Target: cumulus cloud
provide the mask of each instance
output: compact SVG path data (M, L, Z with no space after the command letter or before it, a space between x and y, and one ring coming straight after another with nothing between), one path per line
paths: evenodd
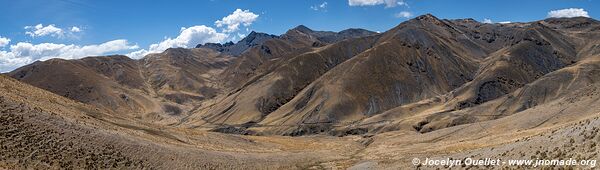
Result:
M225 17L221 20L216 21L215 24L218 27L225 27L222 32L217 31L216 29L205 25L193 26L188 28L182 27L178 36L174 38L167 38L160 42L159 43L151 44L148 49L141 49L127 54L127 56L137 59L142 58L146 55L152 53L159 53L169 48L175 48L179 47L186 48L192 48L199 44L212 43L221 43L230 38L235 39L238 37L243 38L240 33L234 33L239 30L240 25L246 26L250 26L259 16L247 10L236 9L233 13Z
M483 24L484 23L490 24L494 22L490 19L486 18L483 20Z
M81 29L78 27L72 26L74 27L71 27L70 31L71 29L71 32L81 32Z
M215 22L215 25L220 28L225 27L223 31L224 32L228 33L229 32L234 32L238 30L240 25L246 26L250 26L259 16L259 15L253 13L248 10L246 10L236 9L233 13Z
M401 6L405 6L408 4L402 0L348 0L348 4L351 6L369 6L380 5L385 4L386 7L394 7L399 5Z
M320 5L318 6L321 8L326 8L327 4L327 2L324 2Z
M198 44L202 44L210 42L223 42L228 36L227 34L218 32L213 28L203 25L186 28L181 28L180 33L177 37L173 38L168 38L158 43L150 45L149 49L143 49L126 54L130 57L138 59L150 53L158 53L163 51L169 48L177 48L175 47L189 48L194 47Z
M139 49L141 50L134 51L127 54L125 55L127 56L134 59L140 59L144 57L146 55L150 53L152 53L145 49ZM154 53L156 53L155 51Z
M513 22L510 21L504 21L500 22L497 23L501 24L509 24Z
M64 31L60 28L56 27L54 24L46 25L48 26L43 26L43 24L38 24L34 26L26 26L23 28L31 31L27 31L26 34L32 36L30 37L50 36L60 37L64 36Z
M209 42L221 42L229 36L225 34L217 32L215 29L204 25L196 26L187 28L183 28L180 33L176 38L168 38L161 42L157 44L152 44L149 49L152 52L160 52L166 50L167 48L180 47L186 48L189 47L194 47L198 44L201 44Z
M11 40L11 39L3 37L0 36L0 47L3 47L9 44Z
M241 39L245 38L247 35L245 34L237 33L238 37Z
M327 7L328 3L326 2L324 2L319 5L311 6L310 8L313 10L317 11L321 10L325 11Z
M76 59L91 56L105 55L109 53L122 51L125 50L132 50L140 48L136 45L131 44L126 40L120 39L98 44L82 46L71 44L70 45L49 43L33 44L25 42L20 42L15 45L10 45L10 51L0 51L0 72L5 72L10 71L16 68L33 62L39 60L46 60L54 58L71 59Z
M413 14L407 11L401 11L403 12L396 13L394 16L398 18L409 18L413 16Z
M90 56L108 55L108 53L125 52L133 51L126 55L133 58L141 58L147 54L161 52L169 48L179 47L188 48L194 47L198 44L210 43L221 43L231 36L243 38L242 34L235 34L239 29L241 24L247 29L259 16L247 10L236 9L232 14L216 22L217 27L225 27L221 33L214 28L203 25L194 26L186 28L182 27L177 37L173 38L166 38L162 41L158 43L152 44L146 49L141 49L136 45L132 45L128 41L123 39L115 40L95 45L86 45L86 46L49 43L33 44L26 42L20 42L14 45L11 45L9 51L0 50L0 72L6 72L38 60L45 60L53 58L74 59ZM28 29L27 34L33 37L44 36L55 36L59 37L83 31L80 27L72 27L63 29L59 28L52 24L46 26L39 24L35 26L26 26L25 29ZM9 44L10 39L0 37L0 45L5 46Z
M50 36L59 38L63 38L66 36L75 36L73 33L81 32L82 30L81 28L73 26L74 27L62 29L58 27L53 24L50 24L45 26L42 24L38 24L34 26L25 26L24 29L29 30L24 33L32 37L37 37Z
M15 57L14 54L6 51L0 51L0 73L3 73L11 71L19 67L33 62L30 58L25 58Z
M395 4L398 4L400 6L408 6L408 3L407 3L403 1L399 1Z
M548 11L547 17L550 18L563 18L582 17L589 17L588 12L581 8L566 8L568 9L553 10L549 12Z

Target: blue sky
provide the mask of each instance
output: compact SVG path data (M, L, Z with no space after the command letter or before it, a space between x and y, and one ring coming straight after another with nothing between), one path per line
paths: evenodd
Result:
M150 52L158 52L169 47L190 47L194 44L214 41L222 42L231 40L235 41L252 30L278 35L298 25L302 24L316 30L325 30L338 31L349 28L360 28L383 32L410 18L427 13L431 13L440 18L452 19L459 18L471 18L481 21L501 22L505 21L518 22L541 20L548 17L550 11L573 8L569 11L558 11L557 15L584 15L598 19L600 3L596 0L475 0L450 1L446 0L276 0L229 0L149 1L133 0L129 1L105 0L99 1L77 0L0 0L0 72L5 72L37 60L45 60L51 58L62 58L71 59L84 57L88 55L124 54L138 58ZM222 23L219 28L217 21Z

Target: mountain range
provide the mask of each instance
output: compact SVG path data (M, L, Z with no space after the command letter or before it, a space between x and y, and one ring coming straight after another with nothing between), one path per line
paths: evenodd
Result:
M51 59L21 67L1 77L2 105L0 143L5 151L0 156L0 167L17 168L69 167L74 168L151 168L166 169L172 167L183 169L208 168L308 169L355 168L360 169L415 168L410 161L414 158L451 157L460 159L468 157L555 158L566 155L583 159L598 159L600 101L600 22L591 18L551 18L534 22L499 24L480 23L472 19L439 19L429 13L404 22L387 31L379 33L353 28L338 32L313 30L301 24L281 35L253 32L238 42L200 44L193 48L173 48L135 60L122 55L88 57L75 60Z

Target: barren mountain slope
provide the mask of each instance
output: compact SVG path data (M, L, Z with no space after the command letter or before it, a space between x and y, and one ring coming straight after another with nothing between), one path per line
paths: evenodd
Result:
M193 49L175 48L171 48L162 53L150 54L139 61L141 70L146 78L148 83L157 94L179 104L190 102L194 103L206 98L211 98L220 92L220 85L216 83L215 75L219 74L223 69L227 67L233 58L229 56L218 53L208 49L197 48Z
M227 67L219 77L221 82L231 90L236 90L245 86L245 85L262 76L271 69L270 63L275 63L284 57L297 55L311 50L313 46L305 46L304 43L298 43L293 40L281 38L276 38L265 41L262 45L250 48L244 53L232 61L231 66Z
M155 109L149 96L145 95L144 80L140 75L138 66L135 60L131 60L125 56L111 56L107 57L91 57L78 60L73 60L53 59L41 62L36 62L8 73L9 76L21 81L47 90L62 96L108 109L113 110L120 114L127 115L137 115L131 113L141 112Z
M0 167L15 169L73 168L100 169L110 168L143 169L166 169L170 168L183 169L245 168L276 169L299 169L311 166L319 162L333 161L339 159L349 159L354 152L363 146L348 139L325 137L309 137L301 138L240 136L165 128L160 128L133 120L116 117L108 110L98 109L13 80L4 76L0 76L0 149Z
M345 140L354 138L334 138L321 136L288 138L272 136L266 137L234 136L177 129L158 129L138 123L117 118L102 112L110 112L95 109L1 76L2 95L2 135L6 135L0 143L5 150L0 165L8 168L79 167L86 168L118 167L175 168L211 168L259 167L263 169L278 168L294 169L311 167L340 168L363 165L367 163L379 168L411 168L410 159L415 158L451 156L455 158L472 157L495 157L499 156L524 159L534 156L542 159L544 154L550 158L557 155L566 153L581 158L593 158L598 149L595 145L599 136L597 132L599 108L591 107L599 105L599 96L598 72L600 62L597 58L583 61L577 65L554 72L533 83L531 89L537 86L546 86L560 78L565 78L558 87L569 86L565 89L557 91L565 96L522 112L499 119L451 127L423 134L417 133L410 127L361 139L368 147L360 151L364 147ZM561 147L568 146L576 149L559 152L551 150L553 146ZM293 149L294 153L284 151ZM495 99L492 103L502 99ZM268 165L263 162L269 160Z
M440 117L444 126L423 128L432 118L411 122L417 131L425 132L456 125L480 121L467 116L448 116L487 102L510 93L550 72L573 64L591 55L588 51L593 50L587 42L593 42L598 31L590 31L598 26L597 21L589 19L578 22L591 23L577 30L567 29L563 26L547 24L551 22L557 23L561 19L508 25L495 25L490 28L489 24L474 23L469 20L440 20L431 15L423 15L382 34L372 48L360 53L323 74L317 74L319 78L307 85L297 84L304 79L286 74L284 69L276 69L272 72L242 90L242 96L232 95L224 100L226 105L218 104L210 108L208 116L204 116L199 124L234 125L236 133L254 133L288 135L300 135L326 132L336 129L328 134L340 135L365 133L381 126L374 126L367 128L353 128L366 118L366 123L373 124L372 120L383 122L394 121L402 118L403 113L398 113L399 117L390 117L386 110L405 105L409 108L417 106L429 114ZM493 32L493 41L475 36L472 32ZM262 91L275 87L288 87L283 90L279 90L275 93ZM256 102L255 106L258 111L253 111L251 102L239 103L249 98ZM281 65L294 70L308 70L294 65ZM267 80L272 75L280 75L273 84ZM511 114L528 108L520 108L504 114ZM303 56L301 62L310 62L310 58ZM324 47L328 49L344 42L344 41ZM581 29L587 29L584 34L575 34ZM502 114L503 110L494 110L494 114ZM498 118L503 116L490 116L485 120ZM306 77L307 72L295 71ZM243 90L248 90L247 95L243 95ZM380 113L386 113L382 116L376 116Z
M157 54L151 54L140 60L135 60L122 56L89 57L78 60L69 60L55 59L31 64L12 71L8 75L19 80L75 100L112 110L119 114L164 124L177 122L183 114L200 104L202 100L213 97L220 92L220 86L216 82L214 75L220 73L229 63L232 58L208 49L193 49L173 48Z
M237 56L247 51L248 49L253 47L262 45L264 42L274 38L277 38L277 36L264 33L260 33L253 31L245 37L243 39L236 43L230 42L224 44L216 43L207 43L203 45L199 44L195 47L198 48L207 48L212 49L219 52L232 55Z
M397 126L397 131L382 133L373 137L373 141L361 155L362 160L373 160L381 164L380 168L386 168L415 167L409 162L414 158L444 158L449 157L459 159L468 158L535 159L547 159L572 158L580 160L585 159L599 159L597 144L600 138L598 131L598 126L600 122L600 108L595 106L600 105L600 57L594 59L586 60L576 65L553 72L519 89L505 97L500 98L472 108L468 111L452 113L451 117L469 116L474 119L482 120L424 133L419 133L412 130L410 125ZM524 107L530 108L507 116L496 115L502 118L489 120L487 113L495 113L497 109L510 109ZM425 115L405 115L406 119L397 120L397 123L414 120ZM433 121L434 125L426 124L424 128L439 126L439 122ZM436 117L437 121L444 120L449 120L449 118Z
M566 92L577 90L583 86L574 86L578 83L586 83L588 77L593 77L598 70L593 64L598 58L600 51L598 47L600 32L582 32L567 30L561 30L562 34L570 36L571 42L577 52L568 57L578 62L565 64L553 55L534 55L527 58L540 59L547 59L529 63L546 69L537 69L541 71L550 69L551 64L547 64L548 58L571 69L582 67L587 68L585 72L581 71L576 74L562 71L538 77L532 76L530 67L511 64L517 61L528 61L521 59L515 59L509 55L502 55L511 59L497 60L500 66L491 68L503 68L504 72L493 69L487 73L480 71L480 77L493 77L491 82L501 82L491 88L484 88L486 83L478 78L447 94L398 107L367 119L360 124L370 124L367 129L372 130L378 129L375 133L397 129L396 125L383 125L392 122L402 122L401 127L413 126L417 131L426 132L457 125L498 118L520 112L545 102L563 97ZM497 102L473 104L466 106L460 103L466 99L476 99L468 96L474 96L480 99L488 94L494 94L495 98L486 98L490 100L500 97L502 102ZM509 85L509 81L495 81L493 78L502 75L518 79L520 84L509 89L502 85ZM547 84L538 84L539 87L531 87L527 80L534 82L546 79ZM411 121L402 121L413 115L422 115L413 117ZM547 76L552 76L555 82L547 80ZM490 90L505 90L495 93L490 93ZM530 50L536 48L534 46L523 50ZM570 81L572 76L580 76ZM520 94L525 92L532 93L528 95ZM513 76L508 76L504 73L509 73ZM493 55L488 59L495 59ZM570 84L561 85L566 82ZM481 104L485 106L476 107ZM486 116L476 116L484 114ZM387 127L382 129L382 125ZM560 77L556 75L565 75ZM473 84L482 84L477 86ZM373 124L378 121L377 125Z
M380 34L358 29L351 29L339 32L315 31L301 25L277 37L257 33L239 44L210 44L191 49L175 48L137 60L122 56L90 57L77 60L54 59L25 66L7 74L15 80L0 74L0 168L19 169L73 168L168 169L345 169L413 169L412 158L439 158L564 159L599 159L600 93L600 22L589 18L556 18L526 23L486 24L470 19L446 20L427 14L405 22L390 30ZM440 167L419 167L435 169Z
M315 81L290 102L271 114L260 124L281 125L298 125L298 127L290 126L285 126L281 128L268 128L267 131L277 130L276 134L287 134L298 135L326 131L333 126L344 126L356 121L376 114L399 105L413 102L445 93L469 81L477 67L479 60L485 56L485 52L478 48L471 48L480 45L472 41L461 41L454 38L456 34L461 34L444 22L430 15L425 15L402 24L382 35L373 47L344 62L325 74Z
M247 49L241 56L234 60L232 66L228 67L221 75L221 80L226 86L237 90L247 84L252 82L270 72L288 59L303 53L308 52L325 45L338 42L345 39L356 38L375 35L376 33L362 29L349 29L338 32L324 31L315 31L301 25L289 30L283 35L273 38L265 40ZM243 43L253 38L249 36L235 44ZM257 33L258 36L263 33Z
M586 18L552 19L527 23L497 24L485 24L469 19L446 20L427 14L405 22L382 34L375 34L366 30L352 29L339 32L315 31L301 25L278 37L256 33L229 47L247 44L237 58L214 51L207 46L191 49L176 48L157 54L151 54L140 60L132 60L125 57L97 57L71 61L57 60L38 62L11 72L12 77L70 98L105 108L150 122L180 127L209 129L222 132L250 134L304 135L322 133L337 135L376 133L397 129L396 126L412 125L414 130L423 133L462 124L495 119L525 110L531 106L513 106L503 109L496 108L487 118L473 118L473 108L504 97L554 71L576 64L597 54L597 40L600 24L595 20ZM425 116L398 125L389 123L405 119L412 114Z
M272 112L295 96L299 91L326 72L344 61L369 48L378 37L376 35L367 37L352 39L347 39L337 43L318 48L308 52L282 60L270 71L261 76L254 79L247 84L225 96L219 96L215 98L215 103L200 109L188 119L192 126L201 125L217 125L222 123L229 124L243 124L255 122L259 122L267 115Z

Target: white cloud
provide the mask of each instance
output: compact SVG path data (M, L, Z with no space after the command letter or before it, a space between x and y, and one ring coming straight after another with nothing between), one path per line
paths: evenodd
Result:
M134 51L127 54L125 55L127 56L134 59L140 59L144 57L146 55L150 53L148 50L144 49L139 49L141 50Z
M413 16L413 14L407 11L401 11L403 12L396 13L394 16L398 18L409 18Z
M348 0L348 4L351 6L369 6L380 5L385 4L386 8L398 6L398 5L403 6L407 6L407 3L402 0Z
M324 2L320 5L318 6L321 8L326 8L327 4L327 2Z
M120 39L107 42L101 44L81 46L72 44L68 45L64 44L44 43L38 44L33 44L25 42L20 42L15 45L10 45L10 51L0 51L0 72L4 72L12 70L16 68L33 62L39 60L46 60L54 58L71 59L76 59L91 56L105 55L109 53L122 51L125 50L132 50L140 48L136 45L132 45L126 40Z
M33 62L31 59L32 58L22 57L15 57L14 54L6 51L0 51L0 73L8 72L13 70L19 67Z
M43 24L38 24L35 26L26 26L23 28L31 31L27 31L26 34L31 36L32 37L37 37L50 35L49 36L61 37L64 36L64 31L60 28L56 27L54 24L46 25L48 26L43 26Z
M245 38L247 35L245 34L237 33L238 37L241 39Z
M549 12L548 11L547 17L550 18L563 18L582 17L589 17L588 12L581 8L566 8L568 9L553 10Z
M490 19L486 18L483 20L483 23L490 24L494 22Z
M148 50L144 49L132 52L126 55L132 58L141 58L150 53L158 53L163 51L169 48L174 48L178 47L189 48L194 47L198 44L202 44L210 42L216 43L219 42L223 42L228 36L228 34L218 32L213 28L203 25L186 28L182 27L178 36L174 38L167 38L161 42L155 44L151 44Z
M247 10L236 9L233 13L225 17L221 20L216 21L215 24L218 27L227 27L221 32L219 32L215 29L211 27L203 25L188 27L190 28L182 27L181 26L180 33L177 37L173 38L168 37L159 43L151 44L148 49L141 49L127 54L127 56L137 59L142 58L146 55L152 53L159 53L169 48L175 48L179 47L186 48L192 48L199 44L210 43L221 43L230 38L234 40L238 38L244 38L238 34L233 33L239 30L240 25L249 26L260 16ZM248 28L246 28L247 32Z
M188 28L182 27L178 36L174 38L167 37L162 41L158 43L150 45L148 49L141 49L136 45L132 45L123 39L111 41L96 45L90 45L82 46L71 44L70 45L49 43L33 44L25 42L20 42L15 45L10 45L10 51L4 51L0 50L0 72L6 72L38 60L45 60L53 58L74 59L90 56L106 55L108 53L136 50L127 54L130 58L141 58L147 54L161 52L169 48L179 47L188 48L194 47L198 44L210 43L221 43L231 36L236 37L234 33L239 29L240 25L247 27L251 25L259 16L247 10L237 9L230 15L216 22L217 27L226 27L223 32L219 32L215 29L206 25L193 26ZM34 26L26 26L25 29L30 29L27 33L33 37L50 35L59 37L83 31L80 27L72 27L64 30L51 24L45 27L41 24ZM240 33L237 37L244 37ZM8 45L9 39L7 39L6 45Z
M149 51L154 52L160 52L166 50L167 48L180 47L186 48L189 47L194 47L198 44L201 44L209 42L221 42L228 37L226 34L217 32L214 28L208 27L204 25L195 26L183 29L180 33L176 38L168 38L160 43L151 45Z
M400 6L408 6L408 4L407 3L403 1L400 1L396 3Z
M71 27L71 32L81 32L81 29L78 27L75 26Z
M42 24L38 24L34 26L25 26L24 29L29 30L24 33L32 37L53 36L51 37L63 38L66 36L76 37L73 33L81 32L82 30L81 28L74 26L70 28L64 28L66 29L60 28L58 27L53 24L48 24L50 25L45 26Z
M510 21L504 21L500 22L497 23L501 24L509 24L513 22Z
M11 39L3 37L0 36L0 47L3 47L9 44L11 40Z
M310 7L311 9L316 11L323 10L325 11L327 7L328 3L326 2L324 2L319 5L312 6Z
M225 26L224 31L225 33L234 32L238 30L240 25L246 26L250 26L259 16L259 15L253 13L248 10L246 10L236 9L233 13L215 22L215 25L220 28Z

